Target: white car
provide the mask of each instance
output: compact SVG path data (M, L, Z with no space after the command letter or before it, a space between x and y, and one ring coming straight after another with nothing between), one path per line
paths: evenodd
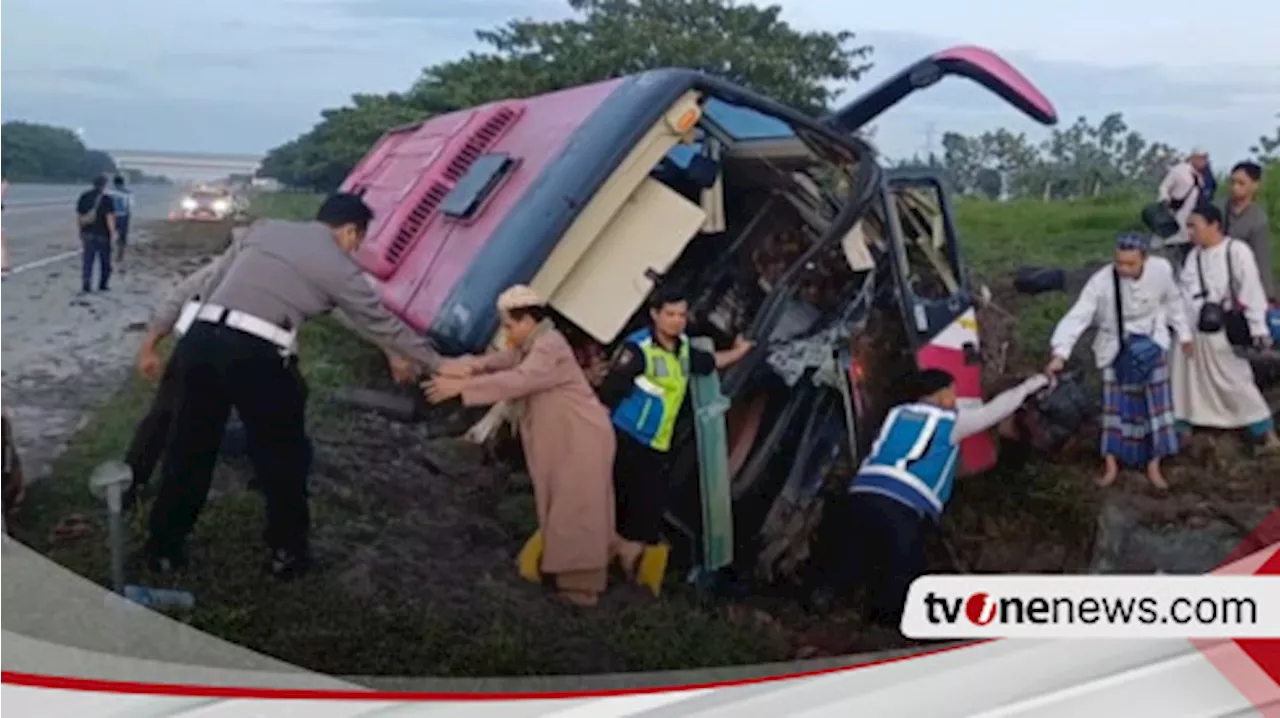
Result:
M186 195L180 200L179 209L170 214L171 219L182 221L223 221L231 217L238 208L234 197L226 191L199 189Z

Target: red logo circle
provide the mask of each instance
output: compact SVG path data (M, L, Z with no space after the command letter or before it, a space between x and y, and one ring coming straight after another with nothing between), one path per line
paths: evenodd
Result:
M987 593L982 592L972 594L965 602L965 614L972 623L982 626L990 623L994 620L996 612L994 602Z

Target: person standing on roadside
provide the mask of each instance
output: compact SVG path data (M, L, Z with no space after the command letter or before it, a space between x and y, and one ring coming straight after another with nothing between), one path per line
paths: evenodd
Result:
M100 272L98 286L99 291L108 291L111 272L111 248L117 234L115 206L107 191L108 179L104 174L94 179L92 188L79 196L76 206L78 231L82 244L82 293L92 292L92 277L95 261L99 266Z
M151 509L145 562L152 571L165 572L183 568L187 562L185 543L206 500L226 423L233 407L243 423L253 468L266 500L266 541L269 551L268 571L277 578L289 579L310 569L308 480L312 452L305 425L307 389L298 367L297 332L307 320L338 307L364 334L376 338L433 373L441 359L429 342L387 310L351 255L361 244L374 213L358 195L337 192L323 202L313 222L262 220L252 226L238 245L234 244L212 264L200 301L187 303L175 324L187 326L169 361L178 398L166 447L158 493Z
M1167 354L1175 338L1186 355L1193 351L1193 339L1175 270L1164 257L1148 257L1146 236L1130 232L1117 238L1113 261L1091 276L1073 306L1057 325L1050 341L1053 355L1045 371L1054 376L1064 368L1078 339L1088 330L1096 329L1092 349L1103 379L1103 411L1101 449L1105 468L1096 483L1104 487L1114 483L1121 465L1145 468L1150 483L1161 491L1169 487L1161 469L1161 459L1178 454L1179 444Z
M123 261L126 246L127 246L133 197L131 192L126 186L124 177L117 174L114 178L114 185L110 193L114 205L117 237L116 244L117 248L116 261Z
M9 244L5 242L4 225L0 225L0 282L4 282L4 280L9 274ZM4 196L9 194L9 180L5 179L3 174L0 174L0 212L4 212Z
M1230 195L1224 207L1224 218L1223 229L1227 236L1244 241L1253 252L1265 294L1272 302L1280 297L1276 292L1270 246L1270 234L1269 219L1263 207L1256 201L1263 170L1258 163L1247 161L1236 164L1230 175Z

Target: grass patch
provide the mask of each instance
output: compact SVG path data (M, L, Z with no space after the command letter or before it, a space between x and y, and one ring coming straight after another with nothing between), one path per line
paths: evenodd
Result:
M306 220L313 219L324 197L320 194L306 192L280 191L278 192L256 192L252 194L250 212L253 216L285 219Z

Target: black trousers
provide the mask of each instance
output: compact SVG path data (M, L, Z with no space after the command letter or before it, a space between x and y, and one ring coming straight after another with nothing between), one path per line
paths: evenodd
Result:
M848 514L857 546L855 552L858 570L868 589L869 601L869 619L873 622L895 627L899 626L910 584L925 571L924 539L927 519L913 509L888 497L870 493L856 493L849 496Z
M126 454L125 461L133 470L134 486L141 487L149 482L164 452L178 403L179 383L173 362L169 362L166 366L147 414L139 421Z
M236 409L245 427L249 456L266 499L265 541L271 548L301 552L307 550L310 521L306 484L311 462L311 447L305 432L306 385L297 369L297 357L283 358L273 344L235 329L199 321L179 341L169 362L177 385L177 397L158 494L150 514L150 551L160 554L181 549L206 500L224 431L232 407Z
M617 531L624 539L652 545L661 541L668 498L670 468L667 453L658 451L641 443L625 432L615 429L617 447L614 471Z

